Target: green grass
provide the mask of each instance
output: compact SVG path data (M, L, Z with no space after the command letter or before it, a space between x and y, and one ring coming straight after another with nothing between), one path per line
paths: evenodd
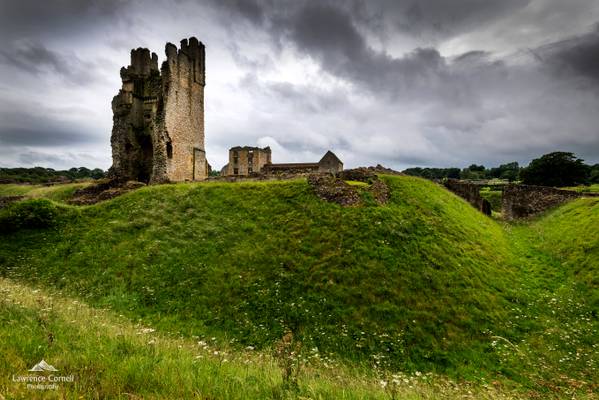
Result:
M502 206L502 190L492 190L487 187L480 189L480 195L490 203L492 211L501 212Z
M365 182L359 181L346 180L345 182L349 184L349 185L361 187L368 187L369 185L369 184Z
M371 370L337 364L334 368L316 354L303 361L298 387L292 390L285 388L277 359L270 354L248 349L241 350L215 344L212 340L178 337L157 332L145 326L133 323L110 311L88 307L80 301L66 297L61 293L34 289L0 277L0 355L0 369L7 374L0 375L0 394L10 399L64 399L99 398L122 399L140 398L199 399L296 399L307 398L330 399L453 399L470 395L480 399L504 399L513 398L503 388L494 386L487 387L459 385L440 376L429 374L409 375L405 374L377 375ZM75 375L75 383L60 383L60 390L38 391L27 389L25 384L12 382L12 375L28 375L27 370L43 358L60 370L55 375ZM380 381L388 382L384 388ZM47 340L51 333L53 341Z
M532 223L530 227L540 238L537 242L537 247L544 251L554 254L560 265L568 275L568 279L581 284L592 296L595 304L599 309L599 197L578 199L550 212L543 218Z
M579 192L588 193L599 193L599 184L590 184L592 185L584 186L585 185L564 188L562 189L569 190L574 190Z
M41 185L6 184L0 184L0 196L24 196L27 198L45 198L60 202L63 202L70 198L76 190L87 186L91 184L91 182L82 182L78 183L73 183L47 186Z
M495 381L524 390L534 390L544 397L587 391L598 376L593 360L597 333L596 305L587 299L597 294L589 268L596 268L592 222L588 223L588 236L577 236L587 220L596 222L598 207L590 207L577 224L567 212L569 206L578 211L584 199L569 204L528 225L503 225L481 214L464 201L435 184L418 178L383 176L392 191L389 204L345 208L318 200L304 180L280 182L210 183L150 186L94 206L76 207L77 217L45 230L21 230L0 243L0 274L11 281L49 288L156 329L162 334L205 340L214 337L213 345L229 347L234 354L249 346L268 353L289 327L302 342L305 353L314 350L331 365L378 371L426 372L474 382L477 388ZM568 225L574 242L559 247L544 238ZM588 259L567 249L587 242Z

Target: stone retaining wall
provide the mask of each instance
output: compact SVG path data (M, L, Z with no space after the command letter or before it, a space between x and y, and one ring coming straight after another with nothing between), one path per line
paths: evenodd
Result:
M512 220L520 218L526 218L540 213L565 202L573 199L585 196L592 197L597 197L599 194L590 193L581 193L573 191L557 189L550 187L526 185L509 185L504 188L502 202L502 213L505 220Z

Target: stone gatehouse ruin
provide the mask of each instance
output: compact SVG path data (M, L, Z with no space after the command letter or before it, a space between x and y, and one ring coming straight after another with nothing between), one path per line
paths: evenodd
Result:
M157 55L144 48L132 49L131 54L131 64L121 69L122 88L112 101L113 119L113 127L111 139L113 162L110 172L111 176L121 181L130 180L151 183L203 180L208 176L210 167L207 163L204 142L204 97L205 75L205 47L194 37L181 41L180 49L168 42L165 47L166 59L159 70Z

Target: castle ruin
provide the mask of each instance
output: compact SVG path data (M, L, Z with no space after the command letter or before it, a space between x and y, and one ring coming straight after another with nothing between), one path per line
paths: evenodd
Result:
M205 75L205 47L195 38L181 40L181 49L170 43L165 44L166 59L159 70L157 55L144 48L132 49L131 54L131 64L126 68L121 68L122 88L112 101L113 119L113 127L111 139L113 162L110 172L111 176L121 181L130 180L151 183L203 180L208 176L210 167L207 163L204 144L204 97Z
M263 148L246 146L236 146L229 149L229 163L224 166L221 170L221 176L250 176L259 174L272 176L290 174L327 173L336 174L343 171L343 163L332 151L327 151L320 161L308 163L271 163L271 157L272 153L270 147Z
M247 146L238 146L230 148L229 152L229 162L221 170L221 176L247 176L260 173L265 165L271 163L271 151L270 147L263 148Z

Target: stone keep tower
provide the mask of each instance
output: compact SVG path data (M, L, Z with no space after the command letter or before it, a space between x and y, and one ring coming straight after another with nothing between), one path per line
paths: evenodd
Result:
M195 38L181 40L181 49L170 43L166 44L166 60L159 71L157 55L144 48L131 50L131 65L121 69L122 88L112 101L113 125L111 140L113 163L109 175L121 181L132 180L150 183L155 183L205 179L209 173L204 144L204 97L205 75L205 47Z

